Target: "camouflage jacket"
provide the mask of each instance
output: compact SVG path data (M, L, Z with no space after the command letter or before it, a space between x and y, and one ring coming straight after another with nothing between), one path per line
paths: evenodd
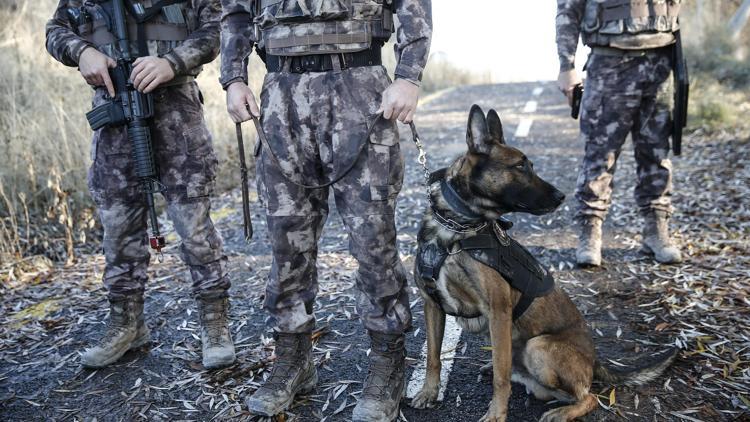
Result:
M561 72L573 69L575 64L575 57L581 31L581 25L585 11L586 0L557 0L556 33L557 48Z
M393 0L395 13L398 19L397 38L395 49L397 64L395 72L396 77L408 80L416 84L420 83L422 72L427 62L432 34L431 0ZM255 39L253 24L254 13L253 0L221 0L223 11L221 23L222 38L221 53L221 75L220 82L225 89L231 83L237 81L247 82L247 60L254 46L260 40Z
M197 16L197 26L188 36L185 40L177 42L171 41L148 41L150 55L157 55L168 60L174 69L176 76L187 75L197 75L201 69L201 65L208 63L215 59L219 52L221 6L219 0L190 0L190 6ZM46 47L49 53L57 60L67 66L77 66L83 49L96 46L77 34L73 28L67 17L67 9L80 7L83 0L60 0L53 16L46 25ZM107 54L106 50L99 48Z

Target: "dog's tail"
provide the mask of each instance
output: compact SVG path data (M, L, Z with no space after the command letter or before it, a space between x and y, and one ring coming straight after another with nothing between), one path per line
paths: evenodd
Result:
M636 386L646 383L658 377L664 370L670 366L675 359L679 351L677 348L672 348L657 360L656 362L637 368L626 370L604 367L598 359L594 366L594 378L598 381L616 385Z

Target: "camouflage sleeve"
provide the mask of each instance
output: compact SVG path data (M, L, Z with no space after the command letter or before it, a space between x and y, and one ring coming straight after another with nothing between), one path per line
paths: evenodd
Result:
M94 45L85 40L76 34L68 20L67 15L67 8L76 6L68 0L60 0L52 18L46 23L46 48L50 55L65 65L73 67L77 66L82 52L88 47L94 47Z
M432 31L432 0L393 0L399 24L397 31L397 42L395 48L397 63L395 71L395 76L419 85L422 78L422 73L428 61Z
M196 29L190 33L187 39L178 46L163 56L171 63L176 75L183 75L195 68L210 62L215 59L219 52L219 44L220 30L219 26L221 7L219 0L193 0L193 8L197 14L198 24Z
M573 69L580 32L581 24L585 8L585 4L586 0L557 0L556 31L556 40L561 72Z
M238 81L248 82L247 66L249 57L256 42L253 29L253 0L221 0L223 11L221 21L221 70L220 83L225 90L231 83Z

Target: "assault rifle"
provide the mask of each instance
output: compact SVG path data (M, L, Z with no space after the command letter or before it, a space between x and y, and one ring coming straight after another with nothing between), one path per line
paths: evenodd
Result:
M687 123L688 106L689 96L689 78L687 64L683 54L682 44L680 30L675 33L676 41L674 45L674 93L673 127L672 134L672 148L674 156L678 156L681 154L683 130Z
M112 28L119 53L116 67L109 70L116 94L105 103L88 112L86 116L92 129L97 130L103 127L116 127L127 125L127 137L131 144L132 157L136 174L146 201L151 231L149 238L150 247L158 252L165 246L165 240L160 232L154 200L154 193L159 191L159 184L153 151L150 127L150 121L154 113L154 103L152 94L144 94L135 89L130 78L136 56L131 50L131 45L125 13L126 12L123 0L112 0Z

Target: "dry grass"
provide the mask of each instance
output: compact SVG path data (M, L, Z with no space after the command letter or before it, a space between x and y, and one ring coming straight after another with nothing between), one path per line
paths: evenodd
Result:
M739 126L748 127L747 114L750 110L750 52L747 47L750 43L750 28L745 28L738 41L731 40L726 27L728 21L739 5L739 1L729 1L707 0L699 17L697 4L689 3L683 20L685 47L685 55L688 60L691 74L691 95L689 113L689 125L693 128L701 128L711 131L722 130Z
M51 58L44 48L44 25L58 2L54 0L43 0L38 2L16 1L0 5L0 21L5 23L0 31L0 60L3 64L0 74L0 155L5 160L0 169L0 262L27 255L44 254L56 260L69 260L73 258L74 248L84 245L95 227L94 213L86 184L86 172L90 162L89 150L91 133L84 116L90 107L91 90L74 68L67 68ZM234 171L237 162L233 126L225 111L224 94L218 83L218 60L207 67L198 80L205 98L206 119L214 136L215 146L220 162L219 187L224 189L233 185L236 178ZM263 73L258 70L251 77L253 86L259 87Z

